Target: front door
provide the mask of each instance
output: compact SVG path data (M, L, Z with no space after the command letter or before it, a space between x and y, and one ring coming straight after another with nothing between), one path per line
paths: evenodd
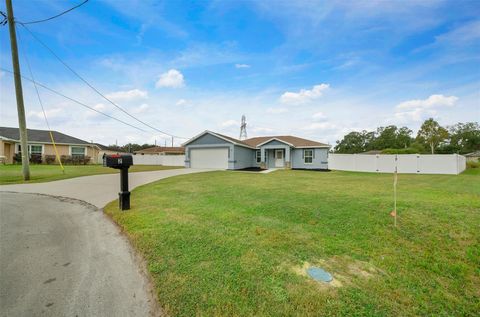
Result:
M278 168L284 167L284 151L282 150L275 150L275 167Z

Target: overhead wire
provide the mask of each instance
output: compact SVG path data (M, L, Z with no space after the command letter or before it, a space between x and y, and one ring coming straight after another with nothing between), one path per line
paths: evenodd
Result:
M67 99L80 105L91 110L109 118L136 129L143 132L147 132L147 131L115 117L105 113L87 105L86 104L79 101L53 89L33 79L26 76L19 74L22 78L31 82L35 82L37 86L41 87L55 94ZM1 70L8 73L12 75L16 72L0 67L0 71Z
M25 22L15 21L23 24L27 25L29 24L33 24L45 22L59 17L71 11L80 7L88 2L90 0L86 0L81 3L71 8L60 13L56 15L45 19L33 21Z
M103 94L85 79L72 68L64 61L47 45L42 41L26 26L20 22L16 21L22 25L29 33L29 34L45 48L61 63L77 77L82 81L100 96L128 116L157 132L174 138L183 139L187 139L189 138L179 136L160 130L138 118L131 114L113 101L107 97Z
M26 50L24 49L23 45L20 45L23 57L24 57L31 77L33 81L33 83L39 103L41 107L44 118L45 121L49 132L50 138L52 142L55 154L63 173L65 173L65 170L60 158L56 145L50 125L47 118L46 112L44 108L42 100L36 84L34 75L33 74ZM20 44L26 44L26 42Z

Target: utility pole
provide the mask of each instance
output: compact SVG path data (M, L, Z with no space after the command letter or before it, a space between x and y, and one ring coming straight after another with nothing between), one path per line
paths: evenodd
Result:
M247 127L246 119L245 115L242 115L241 122L240 134L239 138L240 140L244 140L248 138L247 136L246 125Z
M7 15L9 28L11 47L12 61L14 73L14 78L17 107L21 146L22 166L22 171L24 180L29 180L30 178L28 143L28 139L26 125L25 113L21 78L20 73L21 75L18 55L18 51L14 18L13 9L11 0L6 0Z
M172 140L171 138L172 144L172 148L174 145L174 137L172 135Z

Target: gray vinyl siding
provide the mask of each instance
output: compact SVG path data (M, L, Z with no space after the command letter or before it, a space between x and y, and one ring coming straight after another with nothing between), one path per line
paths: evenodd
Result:
M273 140L269 142L262 145L262 147L265 146L275 146L273 145L277 146L279 145L282 146L288 145L286 143L277 141L278 140Z
M304 162L303 153L304 149L292 149L292 168L316 169L328 169L328 148L314 148L314 155L313 160L311 164L305 164Z
M257 166L256 165L254 160L255 150L247 148L240 146L234 146L234 169L240 169Z

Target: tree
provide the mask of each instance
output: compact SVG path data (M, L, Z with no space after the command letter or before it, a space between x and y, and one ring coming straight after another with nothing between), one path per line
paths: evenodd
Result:
M432 154L434 154L435 150L438 145L449 137L448 131L444 128L439 125L439 123L432 118L430 118L424 122L418 132L417 136L417 140L427 145L430 149Z
M411 146L413 142L413 138L411 136L413 132L412 130L407 127L402 127L397 131L396 138L396 147L399 148L407 148Z
M344 136L344 138L340 141L336 141L337 145L335 147L335 152L342 153L360 153L370 149L370 145L372 142L374 137L373 132L369 132L364 130L361 132L351 132Z
M463 154L472 152L480 150L480 127L479 123L475 122L468 122L466 123L458 123L454 125L449 127L450 135L450 140L449 144L453 151L454 152Z
M389 125L391 126L377 128L376 135L376 137L374 143L375 150L382 150L388 148L396 148L397 129L399 129L394 125Z

